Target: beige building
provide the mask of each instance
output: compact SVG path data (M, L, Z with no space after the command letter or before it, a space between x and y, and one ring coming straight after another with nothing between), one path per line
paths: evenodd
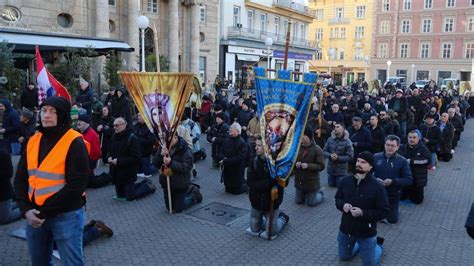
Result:
M201 76L202 80L214 78L218 71L218 43L219 0L86 0L29 1L24 0L0 0L0 40L6 40L16 45L17 49L23 52L30 52L34 50L34 45L39 44L43 50L60 51L66 46L75 47L82 47L91 46L100 51L107 51L111 50L122 51L123 67L128 70L140 70L140 32L137 22L137 16L144 15L149 18L149 27L145 31L145 47L147 54L154 53L154 24L158 32L158 42L160 54L165 56L170 63L170 71L192 72ZM99 79L97 75L92 80Z

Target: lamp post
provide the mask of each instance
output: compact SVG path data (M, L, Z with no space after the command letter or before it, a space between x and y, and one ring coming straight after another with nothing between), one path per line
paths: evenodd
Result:
M141 36L141 44L142 42L141 51L141 71L144 72L145 72L145 30L148 28L149 24L149 20L146 16L142 15L137 18L137 24L140 30Z
M415 74L415 64L413 64L411 65L412 71L412 77L411 75L412 82L415 82L415 78L414 80Z
M271 68L270 59L270 54L271 50L270 50L273 43L273 39L270 37L266 37L265 42L266 47L267 45L267 69L270 69Z
M389 60L386 64L387 64L387 80L385 81L389 81L390 73L390 67L392 63L393 62Z
M370 59L368 55L366 55L364 56L365 64L365 74L364 79L367 83L368 78L369 74L368 76L368 67L369 61Z

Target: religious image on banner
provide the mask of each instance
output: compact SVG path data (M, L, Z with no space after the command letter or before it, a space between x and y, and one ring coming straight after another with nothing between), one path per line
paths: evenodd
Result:
M150 118L154 128L161 127L163 133L168 134L171 129L171 125L170 121L172 121L174 112L174 104L170 100L170 96L160 93L156 93L152 94L145 94L144 98L146 105L146 110Z
M265 142L273 160L277 160L277 155L280 155L280 158L285 156L289 149L288 136L289 131L291 127L296 116L296 110L290 106L282 104L276 104L274 105L270 105L261 120L260 123L265 123Z

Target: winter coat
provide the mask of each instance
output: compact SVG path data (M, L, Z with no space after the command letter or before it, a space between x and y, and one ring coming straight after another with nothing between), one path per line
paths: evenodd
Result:
M454 139L455 135L455 131L454 126L449 121L445 126L443 130L441 132L441 142L439 146L439 150L441 154L450 154L452 149L452 143ZM441 131L441 122L438 122L437 125L440 129Z
M226 142L225 141L220 149L218 159L223 161L223 176L224 184L226 188L240 188L244 185L245 181L244 177L245 173L246 162L248 149L248 146L241 136L235 137L229 137Z
M372 137L370 131L366 128L362 126L361 126L359 130L355 130L352 126L348 128L349 137L351 141L354 146L354 158L360 153L364 151L370 151L372 147Z
M392 180L392 184L386 188L387 190L387 194L389 198L399 198L401 191L402 187L412 185L413 181L412 177L411 170L405 157L401 155L396 153L395 155L388 158L384 152L374 154L374 177L379 178L383 180L390 179Z
M101 120L100 119L102 115L102 110L104 105L99 100L95 100L92 104L91 106L91 110L92 124L94 124Z
M21 144L21 151L23 152L25 150L27 141L28 141L31 136L35 134L36 130L36 122L34 119L30 119L27 124L21 123L19 134L19 137L23 137L24 139L22 143Z
M92 103L93 105L94 92L93 90L89 85L85 90L79 89L76 96L76 102L81 104L81 107L87 110L87 114L91 115Z
M190 184L191 172L193 164L193 156L191 151L188 145L185 140L178 136L178 141L175 146L170 148L169 150L171 158L171 162L169 166L172 172L172 174L169 179L170 181L170 186L171 190L176 191L186 191ZM154 159L153 163L157 168L161 168L163 164L163 157L161 154L161 148ZM165 191L167 188L167 177L160 172L160 184Z
M320 178L319 174L325 167L325 162L323 150L317 145L313 141L307 148L302 144L300 148L297 157L296 162L307 163L309 168L303 169L294 167L295 183L295 187L300 190L304 192L312 192L320 190Z
M113 125L114 119L110 114L107 117L101 116L100 120L96 123L98 124L93 125L94 130L98 133L100 142L101 142L101 149L104 161L107 162L107 154L109 149L111 138L114 133ZM102 124L102 130L98 132L97 127Z
M410 160L409 163L413 179L413 185L417 187L423 187L427 185L428 177L428 172L427 167L431 162L431 154L427 147L424 144L420 143L412 147L407 144L401 146L400 152L405 158Z
M112 104L111 108L112 116L116 118L121 117L125 119L129 125L132 121L131 112L131 105L129 99L124 95L120 96L122 97L114 96L112 99Z
M229 137L229 126L225 123L223 122L222 124L213 126L210 131L207 135L207 141L211 143L212 143L212 157L216 159L218 157L220 148L226 141ZM215 140L213 142L212 140L215 136Z
M1 202L12 199L14 195L11 180L11 178L13 174L13 167L10 153L5 149L0 149L0 202Z
M377 235L377 223L387 217L390 211L387 194L383 186L369 173L368 173L364 179L358 184L356 178L352 175L347 175L339 182L337 191L335 196L336 202L336 207L343 213L341 218L340 231L347 235L351 235L362 238L369 238ZM347 203L362 210L363 215L359 217L353 217L350 212L346 213L344 212L343 207Z
M380 118L378 125L383 129L386 136L395 134L394 133L394 125L391 120L381 120Z
M28 88L24 89L22 93L20 98L21 106L28 109L32 111L36 108L38 108L38 90L36 87L31 90Z
M396 119L401 122L406 122L408 117L407 116L408 101L407 101L406 97L402 96L403 97L397 98L395 97L390 100L389 105L389 109L391 109L395 111L398 115L397 115Z
M360 115L363 121L363 125L368 125L370 121L370 117L373 115L377 115L377 114L374 109L370 108L372 109L368 110L362 109L360 113Z
M115 185L116 184L127 184L134 183L137 178L137 174L140 163L141 156L140 149L140 144L138 138L134 136L131 129L128 128L123 131L119 133L115 133L112 137L107 158L112 156L112 159L117 159L117 165L110 165L110 174Z
M328 165L327 172L328 174L338 176L347 174L348 163L353 159L354 155L354 151L351 140L349 138L349 134L345 129L343 136L339 138L336 135L334 131L331 134L331 136L327 141L324 147L324 154L325 158L328 158ZM338 154L338 159L334 162L329 156L334 153Z
M247 127L249 122L254 116L254 112L250 109L249 109L246 111L245 112L242 108L239 113L237 118L237 122L243 127Z
M375 153L382 152L384 151L385 137L386 136L384 130L379 126L378 125L375 129L371 126L368 128L371 134L372 138L372 143L370 151L375 154Z
M255 156L251 162L247 170L247 184L249 188L249 197L251 204L252 208L257 210L266 212L270 210L271 190L274 184L276 184L278 191L278 197L273 206L274 210L278 209L283 200L284 193L284 188L275 183L271 176L269 172L267 164L265 159L259 156Z
M2 124L0 128L4 128L5 132L3 133L3 137L5 141L8 146L12 143L18 142L19 134L21 126L19 116L16 110L11 106L11 102L6 99L0 99L0 103L4 104L5 110L3 114Z
M456 114L451 118L450 117L449 122L451 122L455 129L455 135L460 135L464 130L464 128L462 120L460 116Z
M314 117L316 118L309 119L307 123L313 130L314 128L314 138L316 142L316 144L320 146L320 147L324 147L325 144L327 140L330 136L332 131L331 127L328 123L323 116L321 123L321 128L320 128L319 119L318 117ZM318 135L316 132L318 129L321 129L321 137L318 137Z
M185 119L187 120L182 121L182 126L186 128L190 134L190 136L192 140L192 152L193 154L200 151L201 150L200 141L201 130L199 124L195 122L190 119Z
M146 157L149 158L149 157L153 152L153 147L157 142L157 140L155 136L150 130L145 123L141 124L140 123L136 123L133 127L133 132L135 136L139 139L140 144L140 148L142 157Z
M89 159L93 161L99 160L101 157L101 150L99 137L98 135L93 128L89 127L83 132L82 133L84 140L86 140L90 145L89 155Z
M427 138L427 142L423 141L431 153L433 153L437 152L438 147L441 142L441 132L438 126L435 125L431 126L431 127L425 124L421 124L423 125L420 125L419 129L422 135L423 139Z
M249 123L247 127L247 135L251 135L253 137L259 135L260 135L260 131L258 118L254 117L249 121Z
M324 115L324 119L329 122L333 122L331 125L332 126L334 126L334 122L338 122L343 123L344 123L344 115L340 112L335 113L331 112Z

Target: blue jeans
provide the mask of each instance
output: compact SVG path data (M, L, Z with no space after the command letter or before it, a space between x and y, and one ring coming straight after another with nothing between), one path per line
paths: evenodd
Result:
M389 204L390 212L387 217L387 221L394 224L397 223L399 216L399 206L400 198L398 197L394 197L390 198L389 196L388 201L389 199Z
M338 245L338 253L340 260L345 261L351 260L356 254L359 250L362 260L364 266L368 266L377 265L380 261L382 250L381 246L377 245L376 240L376 236L368 238L361 238L347 235L340 231L339 232L337 237Z
M437 159L437 155L436 153L432 153L431 160L431 165L435 167L436 167L437 163L436 165Z
M187 190L172 190L171 192L172 204L172 210L178 213L180 213L184 210L188 209L189 208L195 204L193 199L191 195L187 193ZM165 205L169 211L169 207L168 192L166 188L163 188L163 193Z
M0 204L0 224L7 224L15 221L20 219L22 217L21 212L19 208L16 203L11 199L7 199L9 200L1 201Z
M137 183L121 184L115 184L116 193L117 197L121 198L125 198L129 201L130 201L141 198L151 193L151 192L150 188L147 183L146 180L142 180L142 181Z
M264 231L268 232L269 228L269 213L267 212L260 211L252 207L250 214L250 228L252 232L259 232ZM280 210L276 209L273 214L272 235L276 235L280 233L285 226L286 222L280 215Z
M327 174L328 178L328 185L331 187L337 187L337 186L339 182L341 178L342 180L343 175L335 175L327 173L329 174Z
M147 175L152 175L157 172L157 168L153 165L151 164L149 155L144 157L142 157L140 161L140 167L138 172Z
M404 139L407 135L407 122L403 122L399 121L400 127L400 135L402 136L398 136L402 139Z
M85 246L94 240L95 240L101 237L102 235L98 228L94 226L92 226L88 228L84 228L83 237L83 246Z
M305 203L306 201L307 206L312 207L316 206L323 202L324 200L324 195L322 191L318 191L304 192L298 189L295 189L295 203L300 205Z
M54 265L52 257L53 245L55 241L61 258L61 263L64 265L84 265L83 250L83 245L84 210L81 208L76 210L59 214L55 217L46 219L42 226L38 228L34 228L29 225L26 227L27 242L32 261L32 265Z

